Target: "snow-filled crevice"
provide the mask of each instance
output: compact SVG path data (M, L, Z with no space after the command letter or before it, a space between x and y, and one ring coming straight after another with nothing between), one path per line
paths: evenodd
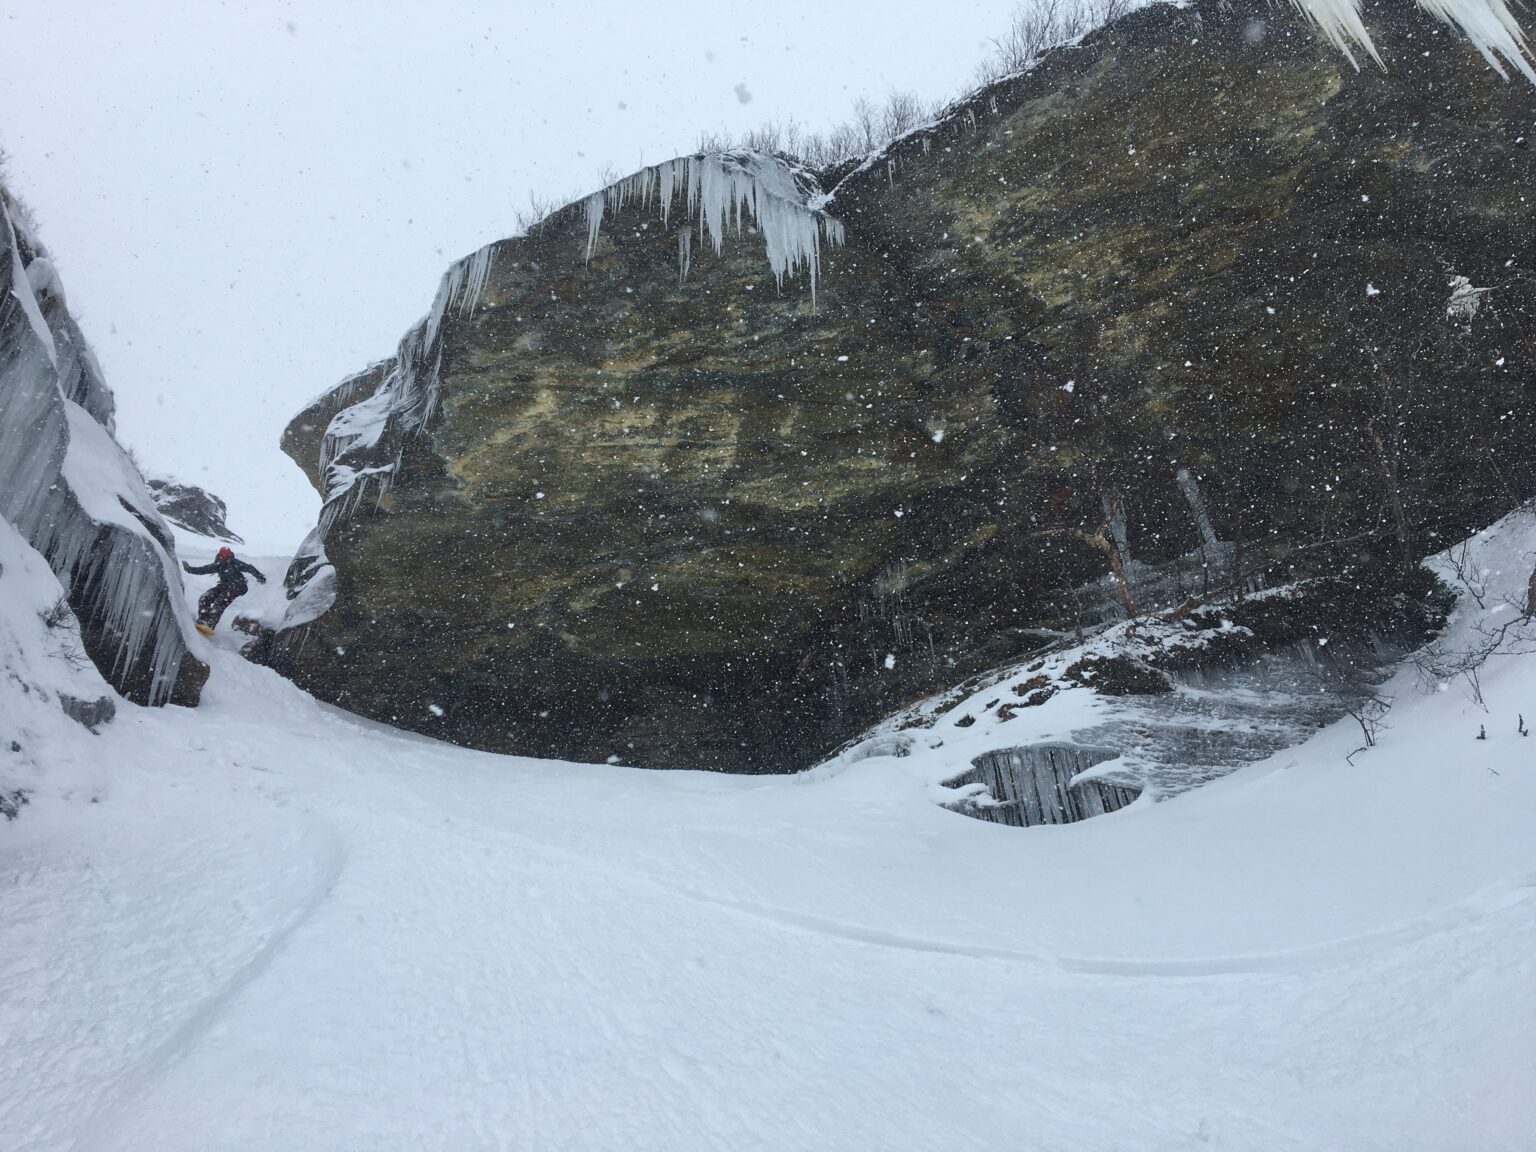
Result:
M1069 743L1044 743L995 750L974 758L971 770L946 782L949 787L972 785L974 789L952 807L980 819L1019 827L1071 823L1117 810L1131 804L1140 794L1138 789L1098 779L1079 779L1082 773L1098 765L1121 757L1116 749L1083 746Z
M64 304L55 271L30 275L6 204L0 203L0 239L8 248L0 257L0 512L47 561L63 587L79 622L87 654L118 691L140 703L161 704L179 694L184 703L196 702L196 675L182 683L190 623L175 562L165 543L170 536L135 466L109 432L112 398ZM34 284L47 294L40 302Z
M647 167L587 197L582 203L586 226L586 258L595 254L604 218L634 204L657 213L665 226L669 225L674 204L680 201L686 213L679 230L679 277L686 281L691 262L691 238L694 227L719 257L728 231L739 235L750 222L763 239L767 261L778 286L804 272L814 305L820 268L821 246L841 246L845 237L843 223L814 207L822 198L819 185L809 170L772 155L753 151L705 152Z

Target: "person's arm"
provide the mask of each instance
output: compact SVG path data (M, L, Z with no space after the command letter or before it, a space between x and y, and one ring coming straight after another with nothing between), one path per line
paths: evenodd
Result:
M265 576L255 567L247 562L237 561L239 568L244 571L255 577L259 583L265 584L266 580Z
M183 567L185 571L191 574L204 575L213 573L217 571L217 565L212 563L203 566L195 567L183 560Z

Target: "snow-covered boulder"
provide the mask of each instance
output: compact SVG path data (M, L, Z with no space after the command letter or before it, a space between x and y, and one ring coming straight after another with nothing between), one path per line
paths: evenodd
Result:
M188 651L191 623L174 554L174 540L133 461L113 437L113 398L80 330L69 313L57 272L44 249L13 210L9 195L0 188L0 515L49 563L78 622L82 649L118 693L141 704L196 703L208 669Z

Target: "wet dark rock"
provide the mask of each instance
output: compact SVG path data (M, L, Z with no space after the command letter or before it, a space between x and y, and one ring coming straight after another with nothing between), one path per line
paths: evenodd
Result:
M21 808L29 803L29 793L25 790L0 790L0 816L8 822L17 818Z
M1243 3L1149 7L975 96L868 167L821 174L848 244L824 253L816 308L798 282L776 289L755 234L728 241L720 258L698 245L686 283L679 283L677 223L636 202L609 215L588 262L586 220L573 206L530 236L494 244L483 294L442 313L440 334L349 380L296 418L283 444L320 486L325 427L392 378L437 373L433 405L391 409L376 448L346 462L376 478L320 533L310 570L334 579L334 606L276 643L273 663L320 697L361 713L495 751L755 772L802 768L896 709L1126 610L1196 612L1214 593L1395 569L1513 507L1536 474L1536 345L1530 341L1536 245L1530 226L1536 157L1511 145L1536 119L1536 92L1488 74L1472 49L1405 4L1386 3L1372 24L1388 68L1355 70L1290 10ZM1270 621L1255 600L1232 659L1302 640L1300 618ZM1133 653L1128 666L1093 670L1100 683L1167 691L1179 668ZM1453 275L1490 290L1475 317L1448 314ZM1338 637L1383 607L1343 596L1325 626ZM1262 43L1242 36L1256 11L1270 23Z
M272 661L275 630L257 619L243 615L236 615L232 622L232 628L250 638L241 645L241 654L247 659L260 664L268 664Z
M96 732L100 726L109 722L116 716L116 702L110 697L105 696L92 700L84 700L60 692L58 699L61 708L65 714L91 731Z
M1014 694L1022 698L1019 701L1003 705L998 714L1003 718L1010 718L1017 709L1040 706L1055 696L1060 688L1045 675L1035 675L1020 683L1013 685L1011 689Z
M1106 696L1135 696L1168 694L1174 688L1167 676L1140 660L1125 655L1107 656L1089 655L1068 667L1064 674L1067 678Z

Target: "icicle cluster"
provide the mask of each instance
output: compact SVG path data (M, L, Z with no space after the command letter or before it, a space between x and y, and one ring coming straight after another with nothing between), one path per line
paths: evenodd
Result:
M185 636L190 627L179 575L167 546L171 538L135 467L111 435L112 400L88 347L65 307L57 276L33 238L18 230L4 197L0 194L0 243L5 246L0 271L0 512L51 565L84 627L87 649L103 675L121 691L131 684L148 704L162 703L172 695L187 650Z
M1493 69L1507 79L1506 64L1515 67L1531 82L1536 83L1529 42L1504 0L1416 0L1423 10L1466 36ZM1363 48L1378 65L1383 62L1361 17L1362 0L1293 0L1299 10L1307 16L1331 42L1358 67L1352 47Z
M681 198L687 215L679 234L679 278L685 282L691 262L691 231L694 225L720 256L727 230L739 233L749 219L762 235L770 268L778 285L805 270L814 302L819 274L821 242L833 247L844 243L844 225L811 206L820 191L811 174L767 153L743 151L703 153L650 166L589 196L583 202L587 231L586 256L589 262L596 249L604 216L634 202L658 210L665 227L669 222L674 201Z
M458 261L445 273L427 320L425 339L428 346L436 341L443 316L453 309L461 316L470 315L479 302L490 274L494 258L494 245L487 245L466 259Z

